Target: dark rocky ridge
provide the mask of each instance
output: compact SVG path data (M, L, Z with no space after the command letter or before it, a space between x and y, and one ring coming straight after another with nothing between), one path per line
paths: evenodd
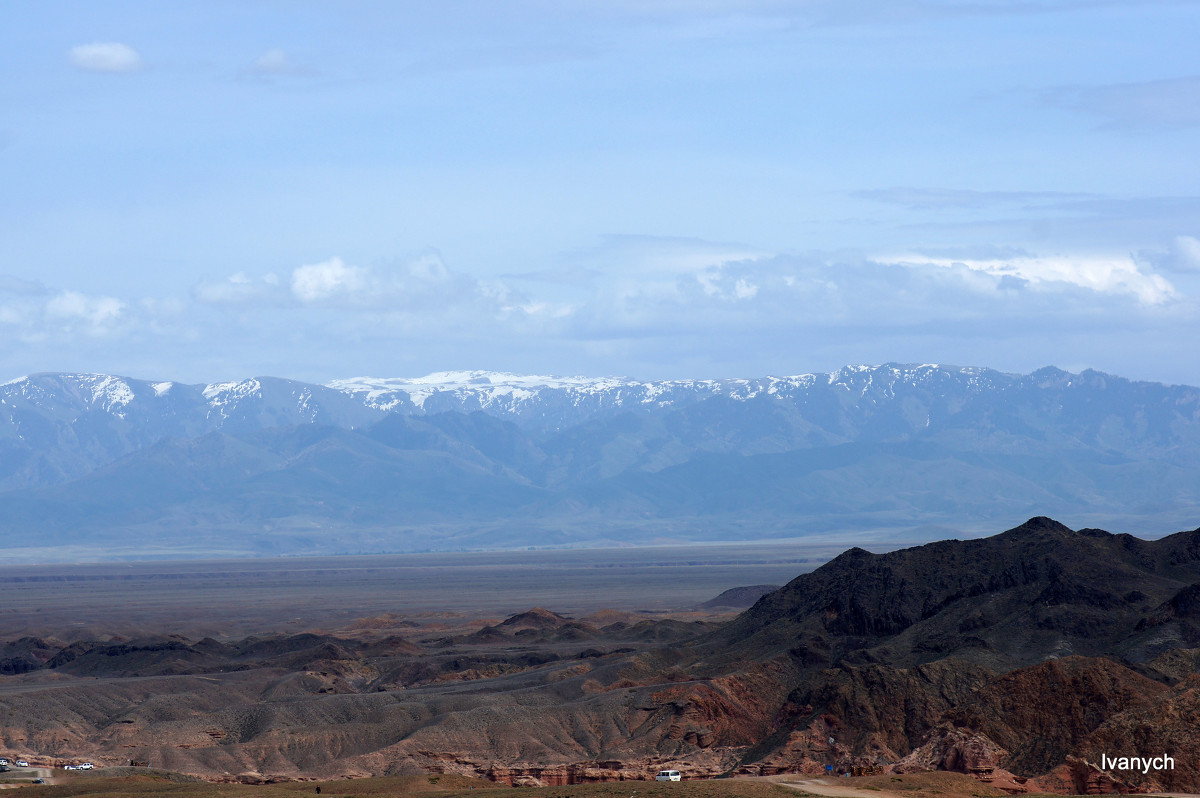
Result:
M855 548L768 595L698 648L714 647L727 659L769 656L787 651L810 666L833 665L846 658L859 663L878 662L904 667L953 656L1003 671L1070 654L1119 657L1134 663L1147 661L1169 648L1200 645L1200 623L1194 599L1200 577L1200 529L1152 541L1090 529L1075 531L1041 516L1003 534L977 540L940 542L878 555ZM1173 643L1161 640L1169 629Z
M842 766L893 763L938 740L959 740L942 752L956 769L990 775L1014 791L1026 791L1019 780L1068 769L1029 788L1057 791L1104 779L1068 757L1098 762L1101 754L1122 750L1118 729L1130 741L1148 741L1147 754L1173 753L1186 763L1168 774L1117 774L1120 788L1200 786L1200 736L1192 725L1200 682L1200 633L1195 599L1200 578L1200 529L1150 541L1093 529L1074 530L1040 516L1008 532L981 540L940 542L878 555L855 548L765 597L731 623L691 645L691 673L722 674L747 661L772 661L787 666L789 692L773 732L741 760L747 773L828 761L833 754L810 741L836 736ZM967 750L999 752L980 759L963 753Z

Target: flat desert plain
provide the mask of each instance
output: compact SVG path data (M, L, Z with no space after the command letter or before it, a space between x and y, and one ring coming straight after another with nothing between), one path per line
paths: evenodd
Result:
M52 635L69 640L116 634L173 633L219 637L344 626L355 619L389 613L402 616L438 614L504 616L541 606L570 616L608 609L657 613L687 610L735 586L785 583L836 555L844 546L773 543L688 547L433 553L238 560L36 565L0 565L0 640L27 634Z

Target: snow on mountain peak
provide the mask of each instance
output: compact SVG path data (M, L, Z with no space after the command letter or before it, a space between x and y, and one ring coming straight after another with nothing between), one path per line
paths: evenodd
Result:
M134 393L130 385L119 377L103 375L86 375L92 379L89 379L93 402L102 406L109 412L115 412L116 408L125 406L134 400Z
M229 414L227 409L242 400L262 396L262 386L258 379L247 379L239 381L216 383L205 386L202 392L210 407L217 411L222 418L228 418Z
M903 385L927 391L958 380L971 392L986 391L1012 377L984 368L963 368L942 365L889 363L881 365L847 365L833 372L731 379L636 380L625 377L558 376L478 370L441 371L413 378L358 377L331 381L323 389L287 380L263 382L255 378L201 385L133 380L102 374L36 374L2 383L2 392L7 402L61 401L80 410L102 410L122 418L137 404L169 395L180 408L197 399L207 416L218 423L244 412L256 413L254 402L284 403L271 412L292 412L309 421L336 405L364 420L382 413L488 412L494 415L522 418L533 424L557 425L616 409L681 406L714 397L732 401L793 400L815 390L830 389L858 400L874 403L896 394ZM340 404L328 405L320 390L337 391L367 413Z
M597 378L577 376L562 377L558 376L528 375L500 372L474 370L469 371L442 371L415 378L388 378L360 377L332 381L326 385L335 389L354 392L362 392L368 390L453 390L488 386L498 388L605 388L632 383L625 378Z
M833 372L747 379L703 379L642 381L621 377L600 377L528 375L488 371L444 371L413 378L358 377L332 381L326 387L362 397L369 405L378 409L393 410L410 402L416 408L424 409L427 400L438 393L485 408L500 402L512 408L534 399L544 391L562 392L577 403L589 397L602 397L604 401L618 404L671 405L680 392L731 398L742 402L763 395L778 396L792 391L810 389L820 381L847 389L853 384L857 390L864 391L874 383L877 374L889 383L921 380L943 369L936 365L902 366L850 365Z
M623 378L564 377L539 375L522 375L505 372L481 371L437 371L418 378L388 378L360 377L331 381L326 387L352 394L366 394L366 400L374 406L389 410L401 401L398 394L405 394L413 404L423 408L426 400L436 393L447 393L461 397L472 394L479 395L484 407L503 397L513 401L529 400L546 388L589 393L635 384Z
M64 390L85 408L98 407L124 419L124 409L136 399L134 388L123 378L111 375L86 373L48 373L29 375L2 383L0 387L13 386L19 396L29 401L37 402ZM14 392L5 392L12 396Z

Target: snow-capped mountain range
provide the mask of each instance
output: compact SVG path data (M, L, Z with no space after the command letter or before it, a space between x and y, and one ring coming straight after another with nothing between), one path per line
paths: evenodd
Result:
M846 367L832 373L746 379L647 381L622 378L548 377L477 371L437 373L414 379L360 377L316 385L270 376L204 385L93 374L37 374L0 384L0 536L45 528L74 541L80 529L142 530L154 537L183 525L270 537L266 550L326 550L335 544L296 543L296 529L321 528L341 545L367 528L391 550L444 544L440 536L468 535L473 546L578 542L580 525L592 524L589 539L622 540L612 524L667 523L677 537L782 534L784 529L949 524L958 519L1005 523L1040 514L1077 520L1156 516L1168 527L1200 513L1200 389L1047 368L1022 376L983 368L888 364Z
M1012 383L1014 376L982 368L886 365L882 366L849 366L832 373L746 379L644 381L618 377L591 378L526 375L485 371L447 371L416 378L349 378L318 385L267 376L202 385L95 374L41 373L0 383L0 415L18 428L25 410L80 416L101 411L122 420L150 411L162 413L187 428L198 425L217 429L256 418L265 425L271 420L350 425L388 413L417 414L484 411L538 429L562 428L603 412L641 408L665 408L716 397L745 401L761 397L793 398L821 387L859 400L874 392L885 398L904 386L933 386L955 382L971 391L985 390Z
M1004 374L980 368L959 368L930 365L907 366L887 365L883 366L847 366L836 372L746 379L640 381L619 377L598 378L541 376L482 371L437 372L421 378L382 379L366 377L333 381L327 387L363 396L367 405L387 410L415 407L436 412L446 409L460 410L471 408L523 417L523 408L566 402L585 414L600 409L645 406L665 407L679 403L720 396L742 401L764 396L791 396L823 384L847 392L864 394L876 385L886 392L899 384L927 384L953 374L975 385L991 384L991 376L1002 379Z

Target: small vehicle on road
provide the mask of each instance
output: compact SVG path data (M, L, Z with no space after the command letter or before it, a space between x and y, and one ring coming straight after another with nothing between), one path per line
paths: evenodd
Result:
M15 762L17 767L26 768L30 767L28 761L19 759Z
M663 770L658 773L655 778L656 781L681 781L682 777L680 771L674 770Z

